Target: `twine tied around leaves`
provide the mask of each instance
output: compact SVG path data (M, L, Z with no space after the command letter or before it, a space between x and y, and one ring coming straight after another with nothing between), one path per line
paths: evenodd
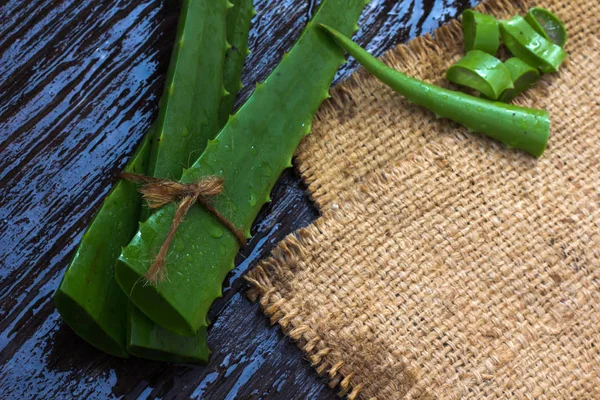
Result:
M152 265L145 274L146 281L155 285L166 277L166 271L165 264L167 253L173 240L180 224L193 204L199 203L233 234L242 247L246 245L246 238L244 233L239 230L210 203L210 198L219 194L223 191L223 178L212 176L201 179L194 183L183 183L131 173L122 173L121 177L127 181L142 184L138 190L151 208L156 209L173 202L179 201L170 229L155 258Z

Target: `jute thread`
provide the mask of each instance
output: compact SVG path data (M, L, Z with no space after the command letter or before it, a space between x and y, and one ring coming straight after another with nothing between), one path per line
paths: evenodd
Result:
M539 161L441 119L411 104L362 71L333 91L333 98L321 108L311 134L301 144L295 161L323 217L285 240L247 276L252 285L250 297L259 300L264 313L298 344L318 372L349 399L600 399L600 391L600 76L600 5L596 0L562 1L525 1L491 0L476 8L504 19L535 6L547 7L564 20L570 37L566 47L569 58L558 74L545 75L535 87L517 97L516 104L549 110L552 121L550 146ZM386 54L386 63L413 76L450 88L443 78L444 71L464 54L460 24L455 20L430 36L419 38Z
M210 213L224 226L234 234L241 246L245 246L246 242L245 235L238 229L210 203L210 197L218 195L223 191L223 178L210 176L193 183L182 183L165 179L150 177L139 174L122 172L121 178L131 182L142 184L138 189L151 209L156 209L173 202L179 202L169 231L158 252L151 266L145 274L145 279L154 286L166 278L167 270L165 266L168 251L180 224L183 220L192 205L198 203Z

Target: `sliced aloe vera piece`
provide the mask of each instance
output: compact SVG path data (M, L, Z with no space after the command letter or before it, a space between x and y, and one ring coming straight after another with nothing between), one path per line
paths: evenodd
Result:
M545 38L534 30L525 19L517 15L507 21L501 21L500 28L502 38L506 46L513 55L520 58L528 64L537 68L544 72L549 73L558 71L560 65L566 59L567 55L563 49Z
M479 50L494 55L497 51L499 47L500 39L499 25L497 21L493 16L476 12L470 9L462 12L462 24L465 48L465 52L469 52L473 50Z
M503 63L495 57L480 50L473 50L447 70L446 77L449 81L459 85L474 89L491 99L497 99L504 91L513 87L511 76L509 71Z
M212 199L213 205L248 236L253 221L261 208L269 199L269 193L283 170L291 166L291 158L301 139L310 132L311 123L321 103L328 95L328 90L338 68L344 61L343 53L318 27L319 23L327 23L350 35L354 29L366 0L324 0L297 42L263 84L258 85L252 96L230 120L217 137L211 141L198 161L182 175L181 182L189 183L210 175L222 176L224 180L224 192ZM156 212L144 223L129 245L124 248L116 267L116 277L124 292L154 321L179 334L192 335L207 324L207 312L214 299L220 296L224 278L231 269L239 247L236 237L223 226L203 207L192 207L178 228L171 251L167 254L166 265L168 278L155 285L139 284L152 263L157 248L163 243L175 214L176 205L169 204Z
M513 82L513 88L508 89L503 92L499 99L501 101L507 102L511 100L519 94L531 87L534 83L538 81L540 77L539 71L519 58L514 57L507 60L504 64L509 71Z
M528 13L524 18L535 31L553 43L563 48L567 39L567 34L566 29L562 21L557 16L547 9L536 7L530 9Z

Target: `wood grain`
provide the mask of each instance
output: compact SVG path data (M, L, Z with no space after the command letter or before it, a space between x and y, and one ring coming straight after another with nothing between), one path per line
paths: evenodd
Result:
M211 307L209 341L214 354L207 366L170 365L134 359L121 360L103 354L76 337L60 319L51 299L67 264L88 222L155 116L175 32L179 2L158 0L5 0L0 6L0 254L0 399L44 398L213 399L334 399L335 391L327 387L302 357L301 352L282 335L246 297L242 275L286 235L318 217L294 171L285 172L272 193L273 202L264 208L253 229L253 239L238 257L237 266L225 283L224 296ZM469 5L469 0L375 0L365 9L357 39L377 56L396 44L431 31ZM263 80L295 41L316 5L314 0L255 0L257 11L250 38L251 55L247 61L239 104L250 94L255 82ZM338 72L337 83L357 67L352 61Z

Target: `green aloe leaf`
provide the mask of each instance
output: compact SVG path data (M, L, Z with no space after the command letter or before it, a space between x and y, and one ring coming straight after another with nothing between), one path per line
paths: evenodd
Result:
M541 156L545 149L549 138L550 128L550 120L546 111L527 108L486 100L460 92L450 90L426 83L410 77L385 65L343 34L328 26L323 26L324 30L330 34L338 44L357 60L362 66L380 80L405 97L411 102L434 112L436 116L450 119L464 126L470 130L483 133L492 138L504 143L509 147L521 149L537 157Z
M181 176L183 169L192 164L203 152L209 139L213 138L218 129L218 114L221 100L226 93L223 84L224 55L229 46L226 40L225 20L230 3L226 0L185 0L178 24L177 39L175 43L156 125L157 130L153 143L147 174L151 176L177 180Z
M185 0L182 6L177 35L158 115L152 129L126 168L127 172L159 174L164 177L178 177L190 158L188 148L198 156L205 147L208 140L216 134L218 123L218 112L224 92L222 77L226 47L225 20L230 4L225 0ZM114 278L114 265L123 247L131 240L138 228L141 203L135 184L119 181L108 196L84 235L75 255L67 270L55 295L55 303L64 320L81 337L101 350L116 356L126 357L127 298L121 291Z
M208 361L210 353L207 340L207 332L206 327L201 328L195 335L190 337L177 335L166 329L156 324L149 319L130 302L130 307L128 315L127 336L127 349L130 354L138 357L160 361L187 363L200 363Z
M344 61L343 53L318 27L320 23L326 23L349 35L354 31L365 0L324 0L295 45L262 85L258 85L252 96L228 122L216 139L209 142L206 150L195 164L183 173L182 182L191 183L210 175L218 175L224 179L224 192L212 201L215 207L249 236L250 227L263 204L269 200L269 193L281 172L291 165L291 158L301 139L310 132L311 122L321 103L328 95L328 89L338 68ZM165 239L175 212L175 204L170 204L157 211L144 223L129 245L124 248L116 267L116 277L123 290L142 311L157 323L179 334L192 336L200 329L207 326L207 312L214 299L221 295L222 282L232 267L239 245L234 235L219 224L211 214L200 206L191 208L178 230L166 263L168 278L156 286L140 284L155 255L155 251Z
M228 14L226 25L227 29L227 40L230 45L228 50L225 55L224 71L223 75L224 87L229 94L222 99L219 112L219 130L224 126L232 113L237 94L242 87L241 77L245 60L249 54L248 43L249 33L252 19L256 14L253 5L253 0L230 0L233 5Z
M154 323L135 306L130 306L128 317L127 349L129 353L138 357L147 358L161 361L195 363L207 361L210 353L206 339L206 328L202 328L193 337L180 336ZM224 86L229 94L223 97L220 104L218 129L222 128L232 112L236 95L241 87L241 76L245 58L248 53L247 44L251 20L255 13L251 0L232 0L232 6L228 12L226 26L226 39L229 44L225 57L223 75Z
M138 227L138 218L141 208L141 202L135 184L121 180L112 189L84 234L73 258L65 272L61 283L55 294L54 299L56 307L66 323L82 338L100 350L117 357L128 357L125 343L127 298L114 280L114 263L123 248L134 235ZM150 148L151 129L124 170L134 173L144 173Z
M493 56L479 50L472 50L464 57L448 69L446 73L446 78L451 82L477 90L489 98L493 99L497 99L505 90L513 88L513 84L510 72L504 64L500 60Z

